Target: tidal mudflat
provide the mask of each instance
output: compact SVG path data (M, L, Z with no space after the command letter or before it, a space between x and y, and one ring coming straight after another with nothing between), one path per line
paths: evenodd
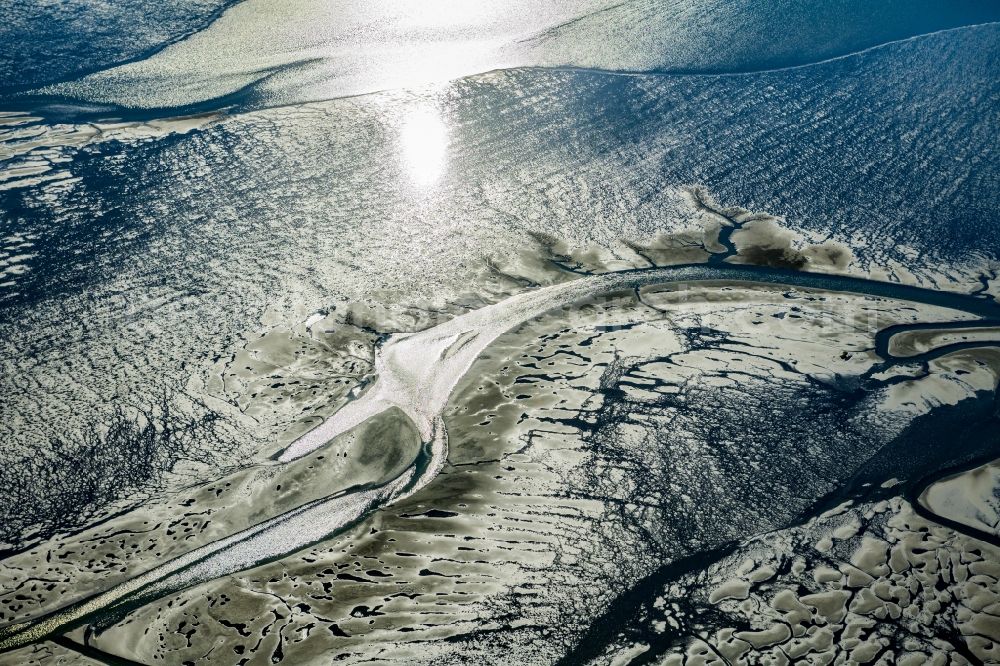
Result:
M0 664L463 664L1000 663L1000 517L1000 246L996 111L1000 102L997 12L976 4L838 3L837 9L749 3L510 3L479 9L437 1L424 8L249 0L240 3L170 2L132 21L140 2L100 10L78 1L65 6L78 20L20 3L5 11L24 49L0 55L0 72L17 72L0 89L0 464ZM131 20L137 29L129 40L108 31Z

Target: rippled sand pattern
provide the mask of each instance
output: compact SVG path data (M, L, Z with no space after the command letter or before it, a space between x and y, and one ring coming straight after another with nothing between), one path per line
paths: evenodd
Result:
M948 315L947 311L897 309L858 297L731 286L684 291L645 289L640 300L628 292L582 307L568 319L560 312L530 322L497 340L461 383L447 415L452 449L448 463L433 484L340 538L234 577L227 577L140 610L90 641L98 647L139 660L199 661L221 636L231 653L307 660L333 650L349 662L377 659L432 663L456 649L494 659L500 650L514 650L518 661L553 660L598 627L608 585L630 588L659 570L664 562L722 546L741 535L784 526L832 486L831 479L871 455L912 418L876 392L850 409L864 417L849 438L856 450L831 445L845 436L837 430L838 376L859 373L874 362L869 319L876 316L878 326ZM978 377L956 372L945 360L909 383L914 393L931 392L923 412L935 405L934 393L968 394L996 384L996 368ZM241 496L238 491L212 485L190 503L205 515L167 526L166 536L178 532L193 546L219 517L206 495ZM139 535L98 538L98 551L120 539L122 547ZM163 548L163 528L143 537L149 547ZM315 472L306 472L301 487L316 487ZM778 441L767 422L784 424Z
M27 664L791 664L983 664L1000 662L1000 489L997 385L1000 380L1000 131L1000 9L968 0L768 2L562 0L550 3L399 2L220 0L14 2L0 9L0 571L0 666Z

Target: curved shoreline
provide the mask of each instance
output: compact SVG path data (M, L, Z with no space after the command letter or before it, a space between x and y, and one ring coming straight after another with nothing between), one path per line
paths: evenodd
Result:
M938 514L920 502L920 498L931 485L948 477L957 476L991 462L999 458L1000 454L995 453L974 457L957 465L946 467L927 475L908 485L905 496L917 514L926 519L943 525L962 533L1000 548L1000 535L989 533L972 526Z
M46 121L87 123L113 120L121 122L147 122L160 119L211 114L239 114L294 107L309 104L320 104L389 93L408 89L402 86L384 86L327 96L309 97L276 103L262 103L258 88L277 76L317 63L317 58L308 58L261 69L259 78L239 88L211 97L172 106L137 107L115 102L89 100L64 94L37 92L51 86L77 82L88 76L142 61L194 35L205 31L226 12L246 0L229 0L206 25L153 49L150 53L45 85L30 87L0 95L0 112L24 113L42 116ZM725 70L668 68L642 70L602 68L568 64L544 65L526 63L489 68L422 84L418 87L448 85L459 81L506 72L562 72L616 77L689 78L711 79L762 76L830 65L897 45L949 33L1000 26L1000 21L982 21L938 29L880 42L859 49L806 62L766 68Z
M727 282L848 293L935 306L979 316L978 320L960 322L964 327L995 326L1000 322L1000 304L986 296L944 292L844 275L804 272L787 269L715 262L630 270L592 275L518 294L493 305L474 310L422 332L390 336L376 351L377 380L359 397L348 403L320 426L300 437L278 459L285 463L309 453L389 407L398 406L415 424L424 443L421 453L399 476L381 484L316 500L162 564L108 590L28 622L0 627L0 652L14 649L67 629L91 623L108 624L133 609L152 600L222 576L280 558L349 529L379 509L411 495L433 480L447 459L447 432L441 415L456 384L485 349L500 335L546 312L575 305L601 295L655 285ZM919 323L885 328L876 334L876 351L887 365L919 362L965 347L967 343L950 344L916 357L894 358L887 350L893 334L914 327L939 327L943 324ZM974 346L1000 346L985 341Z
M169 36L168 38L130 56L96 65L75 70L62 75L58 78L4 87L0 86L0 99L15 100L26 96L30 98L30 91L53 85L75 81L100 72L149 59L167 48L209 28L227 11L246 0L225 0L222 4L204 16L198 24L185 31ZM97 108L102 105L92 105Z

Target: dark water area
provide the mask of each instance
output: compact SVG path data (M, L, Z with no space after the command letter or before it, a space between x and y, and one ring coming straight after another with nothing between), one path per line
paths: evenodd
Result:
M235 1L231 0L198 0L163 2L150 2L146 0L127 0L108 3L91 0L71 0L64 2L35 2L31 0L10 0L2 9L0 28L0 100L22 91L81 76L132 60L144 58L167 45L207 26Z

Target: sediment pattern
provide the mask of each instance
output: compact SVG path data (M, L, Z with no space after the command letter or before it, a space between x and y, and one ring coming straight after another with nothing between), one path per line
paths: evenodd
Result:
M978 365L973 352L938 358L887 389L856 393L846 380L876 363L871 331L921 318L948 318L948 310L910 309L858 297L733 286L689 290L655 289L621 293L574 311L547 314L507 333L489 347L459 387L446 416L453 450L439 476L426 489L380 512L344 536L242 574L223 578L139 610L89 639L90 645L143 662L216 660L220 663L251 663L258 659L307 661L332 651L347 661L442 661L457 653L493 659L506 650L520 662L550 662L584 644L612 588L630 589L669 562L724 548L742 535L786 526L898 434L916 415L929 413L944 398L957 402L996 386L996 364ZM191 548L205 529L232 529L203 506L195 522L168 526L167 537L180 533ZM36 605L20 603L11 619L51 603L51 591L35 587ZM97 541L101 549L121 550L134 536L118 535ZM234 496L230 490L207 487L192 505L207 504L206 495ZM151 531L145 548L163 548L163 532ZM107 566L95 566L94 579L106 584ZM770 466L775 455L801 466ZM894 390L907 387L909 400L899 400ZM763 422L783 425L780 431L760 429Z
M261 102L247 89L207 115L90 124L87 109L66 110L64 120L13 112L0 113L0 341L2 553L0 591L0 663L436 663L836 663L987 663L997 660L996 474L986 460L998 450L997 205L997 25L983 25L926 36L803 68L727 76L630 75L570 69L496 71L422 89L243 112ZM441 164L430 174L403 149L414 116L437 127Z

